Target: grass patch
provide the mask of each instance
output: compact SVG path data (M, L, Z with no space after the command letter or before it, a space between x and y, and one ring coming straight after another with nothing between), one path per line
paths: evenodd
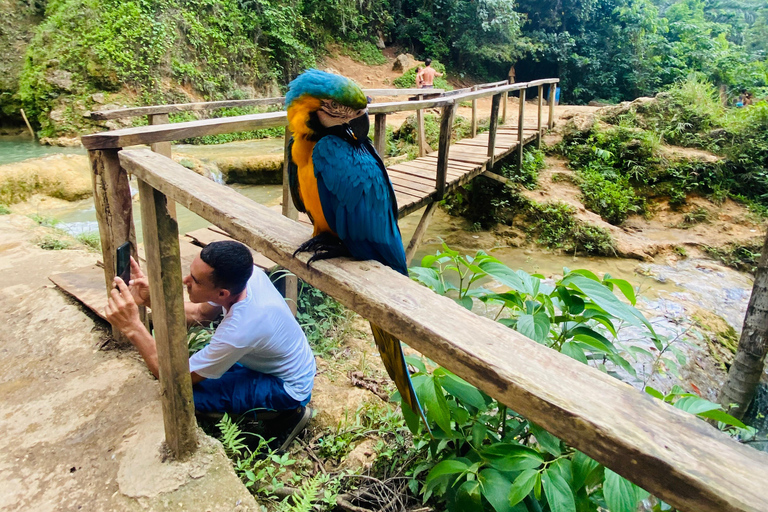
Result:
M339 349L342 339L341 332L347 327L349 320L348 311L337 301L319 290L300 280L299 289L297 313L296 317L304 332L315 355L323 357L333 356Z
M29 218L36 222L39 226L48 227L53 227L57 226L60 222L59 220L51 217L43 216L36 213L28 215Z
M537 188L539 173L545 166L544 157L544 153L538 149L526 147L524 151L522 165L519 171L516 165L504 165L501 169L501 174L509 180L531 190Z
M0 203L0 215L7 215L11 213L11 211L8 207L7 205Z
M99 233L95 231L83 233L78 234L75 238L81 243L91 250L99 252L101 251L101 242Z
M73 242L59 238L53 235L45 235L35 241L36 245L45 250L62 250L70 248Z
M551 249L558 249L568 252L611 256L615 255L613 240L609 232L602 228L579 221L574 217L575 212L574 208L564 203L540 203L531 202L526 217L528 224L526 230L529 236L537 243Z
M748 272L754 275L757 269L757 265L760 259L763 244L763 240L758 238L749 242L741 243L731 243L719 248L708 246L704 246L705 252L711 257L730 267L744 272Z
M382 65L387 63L387 60L380 49L373 43L369 41L357 41L340 46L339 50L341 54L351 58L356 61L370 65Z

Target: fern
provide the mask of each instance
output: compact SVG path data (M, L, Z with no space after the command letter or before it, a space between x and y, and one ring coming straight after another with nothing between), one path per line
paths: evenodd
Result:
M327 475L317 474L303 483L290 498L279 503L277 507L277 512L312 512L314 502L320 498L323 481L328 479Z
M243 452L248 450L246 445L244 443L244 438L241 431L236 423L232 421L226 413L217 425L221 434L220 439L228 456L232 458L239 458L243 453Z

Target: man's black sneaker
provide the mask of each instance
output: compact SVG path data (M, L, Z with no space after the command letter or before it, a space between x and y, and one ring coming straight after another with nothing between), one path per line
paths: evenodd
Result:
M284 452L296 438L304 429L311 418L312 414L312 408L301 406L276 419L268 425L269 436L275 438L269 445L278 452Z

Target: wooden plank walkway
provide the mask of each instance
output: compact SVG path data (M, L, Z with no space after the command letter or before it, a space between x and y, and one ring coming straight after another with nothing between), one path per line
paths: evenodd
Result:
M436 199L437 151L417 159L393 165L387 168L395 193L399 209L399 218L409 215ZM447 183L446 192L450 192L467 183L480 174L488 169L489 157L487 156L489 135L486 131L473 138L467 138L451 144L448 154ZM497 127L494 155L496 162L518 150L517 128L506 125ZM537 128L525 128L523 142L524 146L537 139Z

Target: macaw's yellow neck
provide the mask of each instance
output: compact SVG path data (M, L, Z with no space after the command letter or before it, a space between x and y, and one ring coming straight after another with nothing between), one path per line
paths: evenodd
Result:
M305 208L313 223L314 229L313 237L325 232L335 234L328 224L324 216L317 186L317 181L313 171L312 152L316 143L309 137L314 134L307 124L310 113L319 109L321 104L319 99L308 96L304 96L293 102L287 111L289 126L293 134L294 139L291 156L298 169L299 192Z

